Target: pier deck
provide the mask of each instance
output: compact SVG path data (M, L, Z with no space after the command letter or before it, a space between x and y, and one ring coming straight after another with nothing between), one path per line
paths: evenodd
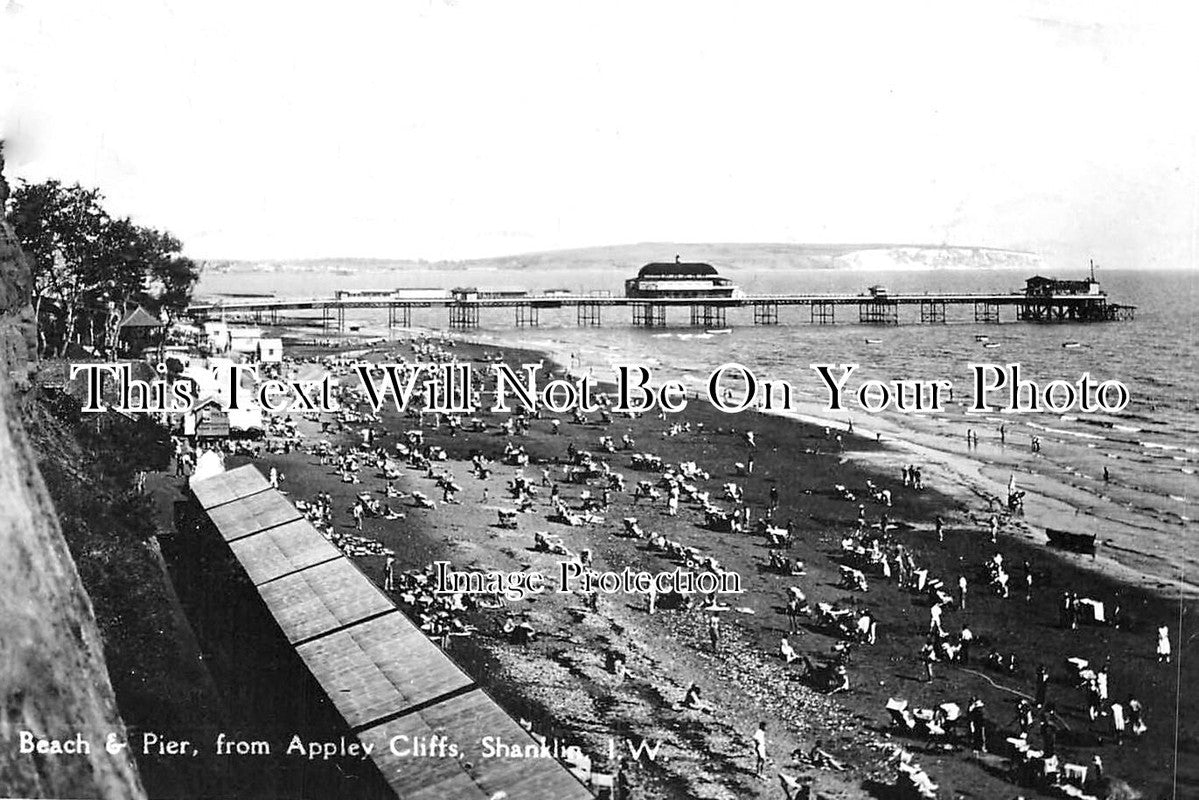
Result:
M576 308L578 325L600 325L603 309L630 308L634 326L665 327L668 309L689 309L692 326L725 327L729 309L752 309L755 325L771 325L779 323L779 308L808 306L812 323L836 323L838 307L858 306L858 323L899 325L899 307L919 307L920 324L944 323L949 306L973 306L975 322L1002 322L1001 309L1014 309L1013 320L1035 322L1093 322L1131 319L1136 307L1110 303L1105 294L1056 294L1031 296L1023 292L1001 293L925 293L887 294L856 293L764 294L714 298L680 297L644 298L613 297L607 294L529 295L482 298L391 299L378 297L240 298L194 303L188 308L188 315L196 319L218 319L233 315L253 315L258 322L277 322L279 312L319 311L326 328L335 320L339 329L344 328L346 309L387 309L389 326L409 326L413 308L446 308L450 328L477 327L482 310L513 309L515 326L538 326L541 310ZM854 319L842 313L842 322Z

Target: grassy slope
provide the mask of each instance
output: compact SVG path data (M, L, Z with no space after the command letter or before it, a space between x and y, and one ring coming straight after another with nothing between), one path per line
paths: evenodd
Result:
M162 566L149 499L131 494L132 474L141 467L165 469L167 454L161 435L150 423L136 424L115 415L81 418L72 399L62 398L34 403L25 421L39 459L39 466L61 521L63 532L86 590L92 600L118 705L135 743L139 732L150 730L194 736L214 726L222 716L219 698L201 661L189 625L180 612L174 590ZM202 792L220 771L204 756L168 764L142 758L138 762L150 796L171 796L189 787Z

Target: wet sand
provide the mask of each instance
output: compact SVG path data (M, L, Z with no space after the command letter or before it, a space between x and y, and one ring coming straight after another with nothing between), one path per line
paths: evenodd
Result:
M463 502L429 509L405 508L402 520L367 519L364 532L396 551L399 567L420 570L439 557L462 569L537 569L552 575L560 557L533 550L533 530L558 534L572 551L592 550L598 569L673 569L675 565L637 540L619 537L622 517L636 516L644 528L696 547L742 575L745 591L725 613L720 652L709 651L703 611L661 611L650 617L640 596L602 595L594 612L576 595L544 594L508 606L543 634L532 645L513 645L498 631L504 612L479 612L477 637L451 639L450 652L516 714L533 720L541 732L581 746L600 763L612 737L663 743L656 759L626 760L625 769L642 797L782 797L775 772L808 776L832 796L881 796L895 770L883 763L890 744L903 743L941 787L941 796L1007 797L1037 793L1006 781L990 756L975 757L960 737L946 750L890 731L885 703L894 696L924 707L977 695L986 702L995 744L1014 733L1015 697L1033 693L1033 669L1042 662L1054 678L1049 694L1069 728L1058 740L1064 761L1086 764L1098 752L1111 774L1156 797L1169 796L1176 776L1179 796L1199 793L1194 693L1178 691L1194 681L1193 605L1175 602L1148 587L1125 584L1089 567L1089 558L1051 551L1020 522L993 546L975 516L985 516L985 504L939 483L927 469L925 492L902 488L899 467L914 460L865 438L845 437L845 453L816 426L776 417L725 417L704 404L694 404L683 416L573 425L563 416L560 435L551 434L549 414L516 440L535 462L524 469L500 465L486 482L468 475L469 456L476 451L498 459L506 439L493 425L485 434L426 430L427 442L445 447L451 459L436 466L455 473ZM629 481L629 492L616 494L602 524L574 529L548 521L548 489L541 490L534 513L520 515L516 531L495 527L496 509L510 506L503 487L520 471L536 482L544 465L558 476L568 442L596 453L598 438L626 434L667 462L695 461L712 476L701 483L716 498L728 480L741 484L757 517L775 485L781 498L776 521L795 520L799 536L788 555L807 563L803 577L777 575L766 568L767 546L763 537L706 530L699 510L683 502L677 517L666 517L664 503L632 505L631 486L656 475L631 469L627 452L603 457ZM921 564L953 586L961 574L970 581L969 611L947 611L943 625L951 633L967 622L978 639L969 668L937 664L935 681L924 683L918 652L928 625L927 600L872 575L865 595L838 588L839 540L854 528L858 508L831 490L841 483L857 494L872 522L883 512L905 527L896 534ZM868 608L878 621L878 644L853 648L849 669L852 691L830 697L812 687L778 657L778 642L788 629L783 597L789 585L801 586L811 601ZM1148 733L1119 747L1110 742L1109 721L1087 722L1083 692L1066 684L1065 658L1075 656L1101 662L1110 655L1112 700L1134 694L1144 704ZM361 490L382 491L385 481L364 469L362 485L343 484L311 456L295 452L259 459L287 475L284 487L295 498L332 493L337 526L351 526L350 505ZM1058 626L1058 598L1065 589L1121 607L1121 625L1067 630ZM1010 566L1030 562L1035 580L1031 600L1026 603L1015 567L1011 599L987 592L981 564L999 551ZM851 768L840 774L795 763L788 754L819 739ZM765 719L772 762L763 781L754 776L750 734ZM836 639L810 629L790 638L797 651L818 660L827 656ZM750 478L734 476L733 463L747 459L745 441L729 429L750 424L756 433L755 470ZM1022 666L1015 676L988 671L978 663L992 644ZM698 683L716 712L709 715L678 708L689 684ZM1169 624L1176 661L1156 664L1154 630ZM408 469L396 487L441 498L424 473ZM619 683L605 666L608 649L624 652L632 676ZM398 432L416 426L389 413L378 445L391 448ZM867 500L866 480L893 492L890 510ZM664 438L666 427L684 419L705 431ZM931 521L940 513L947 523L946 542L937 543ZM369 556L359 563L378 580L383 559ZM562 497L574 508L581 486L561 484ZM505 350L508 364L537 360L541 356ZM479 349L459 345L460 357Z

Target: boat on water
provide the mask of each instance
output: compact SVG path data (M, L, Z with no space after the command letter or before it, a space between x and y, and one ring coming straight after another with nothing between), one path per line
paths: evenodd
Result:
M705 333L714 335L721 334L730 334L733 330L730 328L718 328L714 329L706 329Z
M984 348L992 349L1000 347L1000 344L996 342L985 342L983 345Z
M989 336L984 334L976 334L974 338L975 342L986 342L989 340Z
M866 338L864 343L871 345L881 344L883 340L877 339Z
M1074 349L1082 347L1082 343L1077 341L1070 341L1062 343L1062 347L1066 349Z
M1081 533L1051 528L1046 528L1046 534L1050 545L1063 549L1084 553L1094 553L1096 548L1096 533Z

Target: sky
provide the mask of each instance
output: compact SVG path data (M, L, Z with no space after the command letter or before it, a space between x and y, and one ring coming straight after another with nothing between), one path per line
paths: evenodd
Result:
M858 2L812 3L410 1L276 2L165 0L0 0L0 135L7 140L8 177L33 181L53 178L101 188L111 211L176 234L192 257L218 259L349 257L456 259L638 241L957 244L1031 250L1075 264L1092 257L1111 268L1195 267L1199 188L1196 5L1182 2Z

